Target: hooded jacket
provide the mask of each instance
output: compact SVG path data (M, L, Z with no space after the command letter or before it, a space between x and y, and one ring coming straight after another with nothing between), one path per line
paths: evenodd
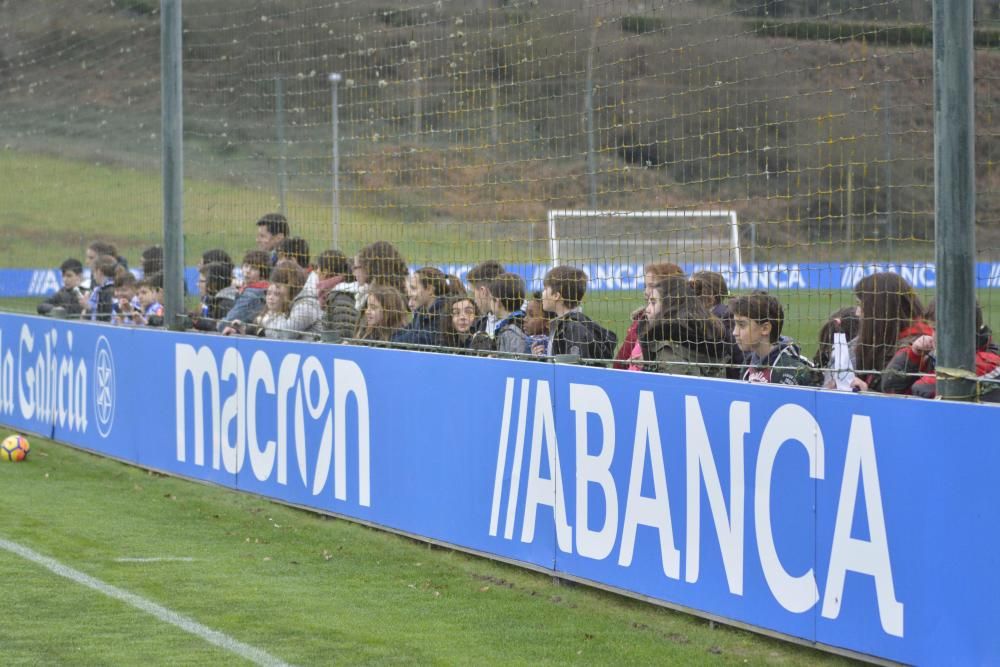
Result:
M821 386L823 379L822 373L816 369L811 361L802 355L797 345L789 339L783 339L774 344L766 358L761 358L755 353L750 353L749 362L743 373L742 380L750 382L805 386Z
M928 373L929 356L919 354L911 347L911 343L923 335L934 335L934 329L926 322L922 320L917 320L901 331L897 337L897 349L882 373L871 373L863 378L868 385L870 390L896 394L910 394L912 386L917 379L917 375L907 375L911 373Z
M720 327L710 326L709 321L688 319L658 319L649 321L639 327L639 340L645 361L660 362L650 370L671 374L711 377L725 377L724 367L719 364L729 363L729 346Z

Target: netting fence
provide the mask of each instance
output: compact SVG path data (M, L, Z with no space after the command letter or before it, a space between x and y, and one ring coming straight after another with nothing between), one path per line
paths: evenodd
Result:
M184 233L191 311L198 315L197 295L202 255L217 248L229 253L239 281L245 253L258 247L258 219L279 212L310 251L290 254L322 276L389 270L396 256L372 258L371 243L389 241L408 271L433 266L462 280L438 283L435 297L470 289L469 270L490 259L522 278L528 303L553 266L578 267L588 275L582 311L623 342L646 301L647 267L675 264L689 277L704 270L724 278L725 289L706 274L699 283L709 311L728 297L765 289L784 306L783 337L797 342L804 357L822 351L818 335L833 313L858 302L855 286L865 276L890 272L906 279L889 300L918 320L906 287L926 306L934 298L934 118L930 3L907 0L722 0L690 2L488 0L419 2L190 0L183 5ZM162 242L159 3L154 0L1 0L0 5L0 152L3 231L0 240L4 309L34 311L38 301L59 286L59 265L70 256L84 261L93 240L109 241L133 269L142 268L142 251ZM1000 115L1000 8L992 0L975 0L977 288L985 325L1000 323ZM857 361L881 362L887 342L869 337ZM405 274L395 283L407 310L420 308L425 293L406 294ZM679 296L662 293L659 300L677 305ZM648 349L633 362L656 362ZM493 309L481 301L476 316Z

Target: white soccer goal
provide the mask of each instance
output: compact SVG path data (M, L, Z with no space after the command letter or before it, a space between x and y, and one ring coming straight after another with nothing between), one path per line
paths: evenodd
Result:
M742 267L738 215L732 210L549 210L548 217L550 256L553 266L563 263L580 265L609 263L635 265L667 261L683 264L732 267L738 272Z

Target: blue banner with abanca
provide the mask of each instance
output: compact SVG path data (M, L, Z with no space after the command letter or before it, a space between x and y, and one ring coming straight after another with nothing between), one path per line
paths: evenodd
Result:
M796 638L906 663L1000 662L1000 599L992 509L1000 505L1000 451L988 437L1000 424L997 408L540 363L324 344L231 338L0 315L0 423L148 467L329 512Z

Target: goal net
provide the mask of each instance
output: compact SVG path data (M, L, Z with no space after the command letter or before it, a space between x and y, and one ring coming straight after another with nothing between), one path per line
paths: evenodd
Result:
M725 210L548 210L550 257L553 265L615 265L640 266L651 263L672 262L691 268L715 267L738 273L742 266L738 217L735 211Z

